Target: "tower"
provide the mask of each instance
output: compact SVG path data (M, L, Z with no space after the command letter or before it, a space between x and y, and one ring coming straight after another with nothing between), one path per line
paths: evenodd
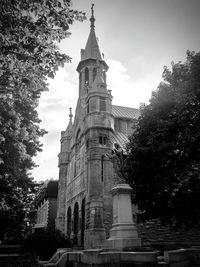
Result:
M110 162L106 160L105 155L109 148L111 148L111 137L113 132L112 125L113 117L111 113L111 107L112 97L110 92L107 88L106 79L106 74L108 67L104 60L102 59L95 32L95 21L93 7L92 5L90 32L85 49L81 51L81 60L77 68L79 75L79 101L82 102L85 107L84 114L84 131L86 146L87 184L86 204L85 208L86 212L85 241L85 247L88 248L102 246L106 238L106 235L104 221L104 195L105 187L104 189L105 176Z
M66 192L66 178L69 164L70 156L70 143L72 135L72 117L73 117L72 113L72 109L70 107L69 121L68 125L66 129L66 130L61 132L61 141L60 139L61 145L61 151L58 156L59 160L58 162L59 172L58 196L58 203L57 212L56 223L56 228L62 232L64 232L65 224L65 212Z
M127 134L132 131L132 120L137 118L139 114L139 110L112 105L112 99L111 90L108 90L106 80L108 66L101 55L95 32L95 20L93 6L92 4L91 12L89 37L86 44L85 49L81 49L81 59L77 67L77 71L79 75L79 94L73 122L72 121L72 115L70 110L70 120L66 130L61 133L61 151L59 154L59 176L58 209L56 223L56 227L72 240L74 246L80 246L86 248L97 248L102 247L109 236L109 231L112 224L112 196L110 192L115 180L112 162L105 155L111 151L114 142L118 143L122 146L127 140Z

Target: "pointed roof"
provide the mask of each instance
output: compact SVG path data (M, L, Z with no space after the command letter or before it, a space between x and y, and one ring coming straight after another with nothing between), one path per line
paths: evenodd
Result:
M91 11L91 16L90 21L91 23L90 28L90 32L86 45L85 49L82 52L82 56L81 60L91 59L97 59L102 60L101 54L100 51L97 40L95 32L95 24L94 26L95 21L94 14L94 9L93 11L94 4L92 4Z
M70 136L72 132L72 126L73 128L72 119L73 115L72 114L72 109L70 106L70 110L69 119L70 117L68 125L64 133L64 136Z

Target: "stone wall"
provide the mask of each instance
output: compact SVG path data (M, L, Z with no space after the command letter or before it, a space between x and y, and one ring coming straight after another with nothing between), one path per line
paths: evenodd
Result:
M48 228L54 229L55 227L55 221L57 210L57 200L55 199L49 199L49 205L48 220Z
M154 220L144 223L137 223L137 226L139 237L142 238L144 246L145 245L157 245L162 246L162 244L166 247L172 248L176 246L181 246L200 245L200 224L192 227L187 227L189 228L183 227L183 226L176 230L173 229L168 226L164 225L163 225L158 221L160 220Z
M37 216L36 223L39 224L47 225L48 217L49 205L49 201L44 199L37 208Z
M106 231L106 238L109 238L109 232L111 228L112 224L113 216L113 206L112 202L113 202L111 193L110 192L113 186L113 181L112 176L113 178L113 172L112 163L109 159L105 158L104 159L104 175L103 184L104 184L103 188L104 192L103 191L104 209L104 217L103 215L105 229Z
M68 168L69 157L69 153L63 152L59 154L59 176L58 193L57 212L56 224L56 228L62 232L64 233L64 224L65 208L66 190L66 179Z

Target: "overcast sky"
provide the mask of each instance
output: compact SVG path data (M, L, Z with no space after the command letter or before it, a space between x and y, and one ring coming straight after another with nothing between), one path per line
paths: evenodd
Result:
M200 51L200 0L92 0L72 0L74 9L85 11L88 19L90 18L90 13L91 3L94 2L95 28L96 34L98 38L101 52L105 54L105 60L109 66L109 70L107 74L107 80L108 88L112 90L113 100L113 104L130 107L138 108L141 103L148 103L152 90L156 90L157 87L162 78L163 66L166 65L170 67L171 62L185 61L186 55L186 49ZM68 38L60 43L60 50L73 58L71 63L65 64L64 68L59 69L54 80L49 80L49 92L44 92L41 98L38 110L40 119L42 120L41 127L45 128L49 133L40 141L43 143L43 152L39 153L35 160L39 167L35 168L32 173L35 180L58 179L58 154L60 150L60 132L66 129L69 119L69 107L73 107L73 114L75 109L78 96L78 75L76 68L80 60L80 49L85 47L90 28L90 21L88 20L82 23L76 22L70 29L72 35Z

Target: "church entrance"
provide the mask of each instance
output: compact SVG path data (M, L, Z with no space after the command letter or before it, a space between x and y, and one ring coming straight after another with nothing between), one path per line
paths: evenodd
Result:
M85 199L82 200L81 211L81 246L84 246L84 237L85 223Z
M78 243L78 235L77 237L78 233L78 229L79 215L79 207L77 202L76 201L74 208L74 232L73 241L73 245L77 245Z
M67 211L67 234L68 238L70 238L71 232L71 219L72 221L71 215L72 217L71 212L71 207L69 207Z

